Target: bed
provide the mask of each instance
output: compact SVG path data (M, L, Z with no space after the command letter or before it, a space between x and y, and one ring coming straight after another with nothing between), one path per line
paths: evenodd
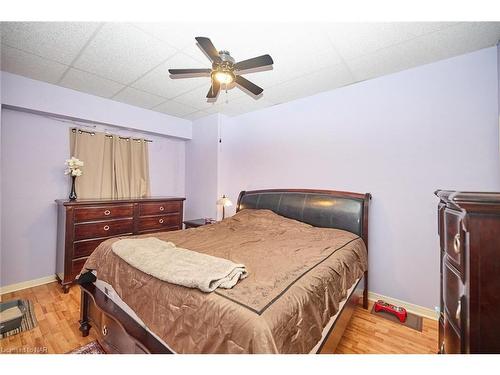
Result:
M181 231L155 233L146 235L173 242L179 246L245 264L250 275L231 289L218 289L211 294L161 281L132 267L111 251L112 244L121 238L106 240L94 252L85 265L79 281L82 291L80 329L85 337L94 326L100 343L108 352L119 353L320 353L327 341L329 351L333 350L340 339L359 300L363 297L363 306L367 309L368 267L367 259L369 194L321 190L295 189L273 189L241 192L237 204L237 214L218 223Z

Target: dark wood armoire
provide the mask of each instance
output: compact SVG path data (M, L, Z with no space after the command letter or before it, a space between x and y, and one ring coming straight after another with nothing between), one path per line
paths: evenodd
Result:
M500 353L500 193L463 192L438 190L436 194L440 200L438 210L438 228L440 240L441 277L441 295L439 329L439 349L441 353Z

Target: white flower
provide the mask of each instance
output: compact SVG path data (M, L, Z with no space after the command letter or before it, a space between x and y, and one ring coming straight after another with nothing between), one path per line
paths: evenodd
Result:
M74 176L78 177L82 175L82 171L80 169L76 168L77 169L73 169L71 173L72 176Z
M69 159L65 161L65 165L67 165L67 169L65 170L65 174L77 177L82 175L82 170L78 167L83 167L84 163L74 156Z

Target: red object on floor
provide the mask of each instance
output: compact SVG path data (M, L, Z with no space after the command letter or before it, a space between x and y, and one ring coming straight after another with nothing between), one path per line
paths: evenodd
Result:
M394 315L399 319L401 323L405 322L407 318L407 312L405 308L393 305L385 302L381 300L379 300L374 304L374 308L376 312L384 311L390 313Z

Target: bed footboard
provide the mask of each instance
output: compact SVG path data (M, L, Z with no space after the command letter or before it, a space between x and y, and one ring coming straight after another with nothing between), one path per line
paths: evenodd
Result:
M119 354L173 354L170 350L126 313L91 282L79 284L82 292L81 301L81 307L80 330L83 336L87 336L92 328L97 335L99 344L103 347L106 353Z

